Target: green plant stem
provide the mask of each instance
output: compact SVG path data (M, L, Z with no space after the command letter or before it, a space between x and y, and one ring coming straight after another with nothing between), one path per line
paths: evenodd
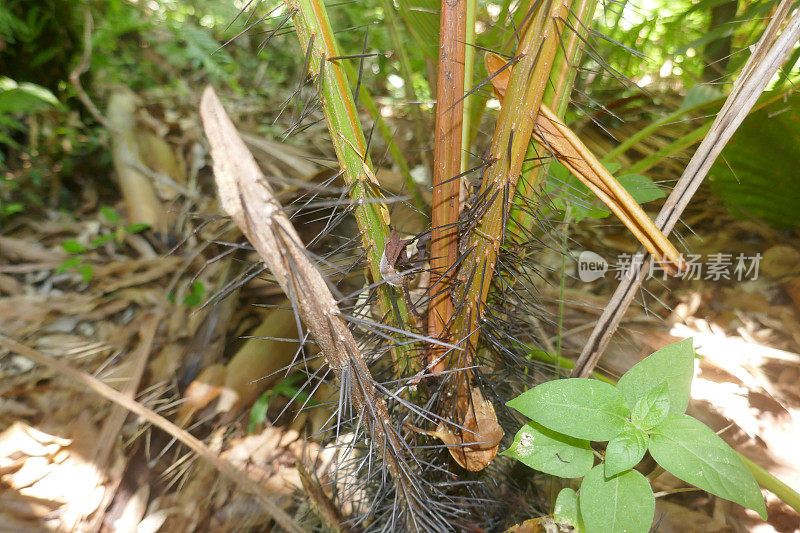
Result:
M468 138L464 145L467 147L472 146L478 134L480 125L491 91L480 91L480 90L470 95L471 103L470 115L468 119L470 123L470 129ZM483 34L483 42L487 43L491 46L495 46L498 41L502 38L503 23L509 14L511 0L503 0L496 24L491 27L490 30ZM475 89L474 85L466 85L468 90Z
M562 44L559 48L555 57L550 82L542 99L559 117L563 118L568 105L583 50L582 43L591 24L598 0L577 0L571 5L570 16L567 20L569 26L578 31L566 30ZM535 223L534 214L521 206L531 203L535 199L537 186L547 174L552 159L546 158L539 161L529 169L524 170L517 188L518 199L511 217L522 230L519 236L524 240L527 232ZM540 144L535 143L528 150L527 157L533 160L547 151Z
M800 512L800 494L785 483L774 476L739 452L739 456L761 486L771 492L782 501L798 512Z
M562 346L563 324L565 309L565 302L564 304L566 285L566 261L567 253L562 253L560 288L558 312L558 325L556 351L556 366L560 368L562 361ZM565 210L563 224L564 229L562 236L562 248L566 249L568 238L568 229L571 216L571 206L569 203Z
M546 352L538 350L530 352L530 357L548 364L553 364L554 360L552 355ZM571 370L574 366L575 362L570 359L562 358L559 361L559 365L556 369L556 373L558 373L562 370ZM592 377L598 380L614 385L616 385L616 380L613 379L597 371L593 371Z
M409 165L402 152L394 140L394 135L383 119L377 106L366 87L362 84L360 88L359 95L360 100L369 113L372 119L376 121L378 130L389 148L389 152L400 170L400 173L404 176L406 185L406 191L411 195L416 208L422 212L426 212L427 208L419 186L412 178ZM350 81L357 79L357 73L351 64L344 62L343 64Z
M489 160L493 162L485 169L479 196L487 199L487 205L469 239L469 249L458 274L459 281L463 289L458 300L462 302L454 317L453 336L456 342L468 341L467 352L474 353L480 330L477 326L482 306L488 294L505 228L510 202L520 174L533 127L530 110L540 107L555 56L559 46L563 23L569 13L570 3L558 1L540 4L527 31L523 35L518 51L518 61L512 73L491 146Z
M477 5L477 0L466 0L466 19L465 24L466 30L465 41L466 45L465 49L464 68L464 88L472 89L474 79L475 46L475 28ZM468 163L471 132L472 107L475 99L474 95L464 96L463 107L462 142L461 161L461 166L460 171L463 172L468 168Z
M350 188L350 196L354 203L353 212L360 230L370 273L376 282L383 279L380 269L380 262L390 231L390 221L388 209L382 201L378 183L375 177L345 69L341 60L331 61L327 58L342 56L341 51L333 33L325 7L321 0L286 0L285 5L294 12L292 19L304 54L310 52L308 65L311 75L315 76L317 86L328 128L343 175L344 180ZM391 324L402 329L413 330L414 323L402 294L389 284L383 283L377 288L379 301ZM404 359L403 363L411 369L417 369L416 358L411 357L411 347L398 345L397 351Z

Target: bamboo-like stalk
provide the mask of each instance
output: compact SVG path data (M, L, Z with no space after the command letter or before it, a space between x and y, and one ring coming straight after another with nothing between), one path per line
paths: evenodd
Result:
M485 167L479 197L485 199L474 215L478 219L469 237L469 245L457 274L457 296L450 333L451 342L465 349L446 358L440 368L459 369L447 382L448 392L444 395L452 401L451 421L458 427L472 429L486 445L485 449L472 449L468 446L473 437L462 430L455 441L464 446L465 460L464 465L471 470L481 470L493 459L503 432L489 403L483 397L479 387L474 386L472 369L477 346L481 309L488 293L505 230L511 200L534 126L530 111L539 109L560 38L560 31L569 9L569 0L551 0L539 5L529 29L522 37L515 68L512 75L490 149L489 164ZM484 404L479 424L472 413Z
M428 335L444 339L454 311L450 291L452 283L451 269L456 263L458 251L458 227L460 182L457 178L461 169L466 11L468 0L442 0L440 14L439 72L437 86L437 96L433 182L431 249L431 295L428 318ZM440 361L433 367L432 372L442 371L445 361ZM431 350L429 362L439 357L440 350Z
M383 279L380 268L381 258L390 233L390 220L388 210L383 202L379 201L382 197L373 169L345 70L340 60L329 60L342 55L332 30L325 6L321 0L285 0L286 7L293 11L292 19L304 53L309 53L308 66L311 74L315 76L325 118L345 182L351 187L350 195L355 203L354 211L373 280L377 282ZM378 288L379 301L391 324L409 331L414 328L414 322L404 299L391 284L383 283ZM405 357L404 363L412 369L416 368L416 361L410 357ZM402 354L409 355L409 347L398 346L397 351Z
M489 158L491 162L485 170L479 196L486 199L485 207L470 238L466 257L459 271L458 279L462 286L453 326L453 341L468 343L466 352L472 353L477 343L479 330L477 326L481 311L481 307L487 296L504 232L510 200L520 173L534 124L530 111L540 107L570 5L568 0L552 0L540 4L527 31L522 38L517 56L518 60L510 81L505 102L501 110L492 143ZM460 361L459 367L469 366L471 361Z
M465 33L464 82L464 87L470 90L473 86L474 78L475 49L476 34L475 29L477 10L477 0L466 0L467 4L466 10ZM473 112L472 109L475 99L475 94L464 96L463 109L462 140L461 165L461 172L468 168L469 149L471 145L470 141L471 137Z

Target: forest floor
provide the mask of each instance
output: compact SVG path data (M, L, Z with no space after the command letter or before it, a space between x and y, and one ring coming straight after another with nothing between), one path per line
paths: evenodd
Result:
M299 386L282 372L261 380L289 363L296 345L247 337L292 337L292 314L262 306L282 303L279 287L252 269L256 258L226 255L227 243L240 238L218 212L208 158L195 108L187 101L178 109L156 100L149 103L135 126L175 154L174 182L157 183L159 207L168 217L169 235L130 227L127 201L89 184L74 212L37 218L20 215L0 234L0 333L111 386L201 438L213 452L242 469L292 515L306 513L299 460L304 460L320 479L328 475L333 452L302 436L318 432L330 414L324 406L297 414L291 400ZM617 377L642 357L674 341L692 336L699 355L690 412L719 432L728 443L800 492L800 426L796 422L800 409L800 239L751 220L735 220L703 190L684 217L688 228L682 232L689 250L702 256L705 269L722 261L728 268L702 272L699 279L651 279L641 302L631 308L599 368ZM86 385L21 355L4 351L0 361L0 428L0 491L0 530L25 532L79 529L122 532L262 530L270 518L253 498L244 497L211 466L141 418L87 390ZM556 317L563 292L562 334L547 329L543 345L560 345L566 356L578 353L615 286L614 265L635 251L634 242L617 222L588 220L569 227L570 248L575 256L588 249L611 263L605 276L591 282L581 281L574 259L566 258L566 280L560 278L562 255L544 252L537 260L547 266L541 302ZM683 484L665 473L656 480L658 532L799 531L800 515L766 492L770 520L765 525L751 512L700 491L677 491ZM267 173L288 180L320 180L324 174L314 160L331 154L314 142L314 128L304 135L307 144L290 146L252 135L250 146ZM758 260L758 273L735 270L738 253ZM391 190L394 174L387 170L378 175ZM227 290L238 278L253 276L245 285ZM294 194L288 185L282 197Z

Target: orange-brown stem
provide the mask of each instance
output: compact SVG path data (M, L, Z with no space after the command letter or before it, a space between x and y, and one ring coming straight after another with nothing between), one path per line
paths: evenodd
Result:
M464 76L466 0L442 0L440 22L439 72L437 86L437 100L433 180L432 230L431 237L431 296L428 319L428 332L431 337L445 338L454 310L451 298L452 273L448 273L457 260L458 234L457 225L459 213L459 180L454 178L461 173L461 165ZM434 348L429 355L429 363L440 356L440 350ZM431 372L442 371L444 362L439 362L432 367Z

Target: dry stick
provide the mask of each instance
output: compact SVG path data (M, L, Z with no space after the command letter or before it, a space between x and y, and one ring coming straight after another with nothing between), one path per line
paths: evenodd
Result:
M364 421L371 436L373 449L384 451L384 460L395 484L397 494L411 521L416 515L418 495L414 493L413 470L404 459L404 447L395 432L384 400L379 395L369 370L324 278L306 255L304 246L291 223L272 193L271 187L233 125L212 88L207 86L202 96L200 112L210 147L221 204L258 252L287 296L292 300L294 308L324 354L326 362L342 385L349 384L346 391L355 410ZM408 523L409 529L417 529L417 524Z
M790 11L792 0L783 0L776 13L743 70L725 104L664 205L656 220L656 225L668 236L725 145L750 111L772 77L789 54L800 37L800 9L796 10L779 37L775 38L780 26ZM642 263L630 271L620 284L603 312L571 373L571 377L588 377L595 367L642 283L645 273L649 271L652 257L644 255Z
M447 274L456 263L458 252L458 229L460 180L454 178L461 173L462 132L463 110L466 10L467 0L441 0L440 23L439 72L437 86L436 117L431 230L431 275L430 288L431 298L428 317L428 335L444 340L454 311L453 303L450 296L451 276ZM440 358L442 350L433 347L428 355L428 363ZM432 373L438 373L446 368L443 360L433 366Z
M39 351L0 334L0 346L54 370L60 375L68 378L127 410L166 432L192 450L218 470L222 475L245 491L253 495L262 507L282 528L291 533L304 533L303 529L284 511L280 508L263 492L263 488L232 464L220 457L187 431L177 427L170 421L138 403L123 393L90 376L75 369Z

